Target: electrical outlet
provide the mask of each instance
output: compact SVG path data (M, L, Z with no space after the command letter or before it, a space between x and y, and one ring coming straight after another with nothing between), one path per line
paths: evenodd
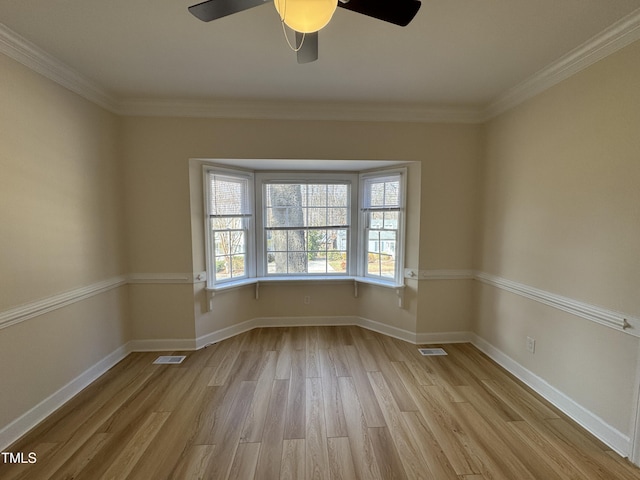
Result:
M535 339L531 337L527 336L526 343L527 351L533 354L534 352L535 354Z
M307 295L303 297L303 303L306 305L310 304L310 296Z

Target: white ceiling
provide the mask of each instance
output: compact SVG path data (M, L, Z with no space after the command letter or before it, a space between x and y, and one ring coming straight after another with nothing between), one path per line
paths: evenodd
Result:
M32 43L120 102L144 99L200 101L258 101L386 103L440 107L485 108L508 91L596 37L621 19L640 16L640 0L424 0L415 20L407 27L398 27L339 8L328 26L320 32L319 61L301 66L286 43L277 13L271 3L208 23L198 21L186 8L200 0L1 0L0 21L12 32Z

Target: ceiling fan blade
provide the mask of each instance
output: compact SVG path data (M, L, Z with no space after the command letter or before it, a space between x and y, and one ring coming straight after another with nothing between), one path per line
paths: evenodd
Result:
M302 33L296 31L295 34L297 53L297 62L300 64L309 63L318 59L318 32L302 34Z
M419 10L421 3L419 0L349 0L344 4L342 0L337 3L339 7L372 17L387 22L401 26L405 26L409 24Z
M207 22L226 16L252 8L273 1L271 0L209 0L204 2L188 7L189 12L202 21Z

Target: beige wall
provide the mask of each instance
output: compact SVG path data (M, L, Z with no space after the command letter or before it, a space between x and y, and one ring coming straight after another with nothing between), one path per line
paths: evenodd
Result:
M189 159L241 158L343 160L397 160L416 163L410 164L406 266L417 268L471 268L473 250L472 221L475 210L477 166L480 144L480 127L472 125L443 125L318 121L279 121L161 118L124 118L127 205L129 210L127 231L131 271L139 273L196 272L205 270L202 225L201 169ZM352 286L313 287L315 300L309 305L302 305L304 287L287 285L261 287L261 298L256 301L251 288L216 294L212 312L206 312L207 299L201 283L195 286L195 305L181 317L195 324L198 337L252 318L278 316L339 316L358 315L415 333L418 327L442 331L469 330L471 319L470 301L457 302L455 314L432 321L434 308L442 308L440 299L421 301L423 294L428 297L433 288L470 296L470 292L451 283L435 287L429 282L409 282L404 309L398 309L396 292L368 286L362 288L363 297L355 300ZM176 312L164 313L159 308L151 318L134 317L134 331L153 336L154 324L165 326L176 321ZM169 290L148 284L146 302L153 302L154 294L168 302ZM133 310L138 300L132 296ZM379 291L374 296L367 293L372 290Z
M624 49L486 124L486 149L482 167L482 207L476 257L479 270L570 298L640 316L640 156L640 42ZM486 285L477 284L477 321L474 328L477 334L625 434L629 432L635 397L634 388L638 339ZM536 338L536 351L533 356L525 351L526 335Z
M124 246L120 123L118 118L0 54L0 220L0 312L123 275L126 271L126 259ZM129 340L127 287L120 287L0 330L0 381L3 393L0 397L0 429L37 404L123 345Z
M636 43L482 126L464 125L321 121L290 121L120 117L109 113L0 55L0 216L4 226L0 235L0 311L127 273L159 278L204 270L200 179L188 160L195 158L373 159L410 161L406 266L422 270L476 269L550 292L639 316L640 161L640 88L640 44ZM638 339L472 280L408 280L402 310L395 291L362 284L355 299L352 285L262 285L258 300L252 286L217 294L210 313L203 283L139 283L121 287L0 330L0 380L16 394L0 398L0 429L130 340L192 340L251 319L267 317L361 317L412 333L473 332L625 434L629 432L633 409ZM525 351L525 336L537 338L535 355ZM309 306L301 303L305 294L312 296Z

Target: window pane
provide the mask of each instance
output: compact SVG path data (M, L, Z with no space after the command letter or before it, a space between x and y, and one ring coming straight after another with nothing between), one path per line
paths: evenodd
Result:
M364 205L365 208L400 208L400 175L393 175L388 177L371 179L365 180Z
M232 273L232 277L240 277L245 275L245 255L234 255L231 259Z
M380 266L381 270L380 275L384 277L393 278L395 277L395 258L390 255L380 254Z
M368 236L368 251L367 274L372 275L392 278L395 277L395 265L397 232L392 230L379 230L377 231L369 231Z
M327 273L327 260L325 252L309 252L308 269L309 273L313 273L320 274Z
M344 184L340 184L336 185L327 185L327 206L348 207L349 203L348 189L348 185Z
M344 207L345 208L329 208L327 212L327 225L340 226L344 225L348 225L348 208Z
M226 256L215 256L215 279L218 280L227 279L231 277L231 261L230 257Z
M267 231L267 252L274 251L286 251L287 247L287 231L283 230L279 230L275 231Z
M307 273L308 265L308 261L306 252L289 252L287 260L288 260L287 271L286 273Z
M384 198L384 183L371 183L369 192L370 206L375 207L381 207L385 205Z
M238 217L212 217L211 220L212 229L217 230L238 230L243 228L243 222L242 218Z
M383 219L383 228L386 229L396 230L398 227L398 212L384 212Z
M324 274L335 271L346 273L346 257L349 214L349 185L316 183L303 184L287 183L267 183L263 189L265 212L267 270L268 274ZM337 270L331 266L327 251L338 251ZM330 225L346 226L344 229L327 230ZM277 254L286 252L286 256Z
M399 180L385 182L385 198L384 205L389 206L399 206L399 192L400 184Z
M346 273L347 259L347 251L331 251L327 253L328 271L332 273Z
M230 234L230 239L231 243L228 253L233 254L246 253L245 238L245 231L231 231Z
M346 251L348 244L348 234L346 229L337 229L335 230L328 230L326 236L326 244L327 250L332 251L330 250Z
M287 274L287 256L286 252L274 252L267 255L267 261L268 273L273 274Z
M384 224L384 212L375 211L369 213L369 228L374 229L382 229Z
M325 248L326 238L326 230L322 229L312 229L307 232L307 248L309 252L316 252L320 251L324 252Z
M302 252L306 251L306 235L304 230L292 230L287 232L288 236L287 241L287 250L289 251Z
M325 207L321 208L308 208L308 221L307 225L311 227L316 226L327 226L327 211Z
M251 210L249 199L249 182L247 178L230 176L218 174L209 174L209 215L236 215L249 214Z
M381 272L380 265L380 254L368 252L368 256L367 269L367 274L371 275L380 276Z
M327 185L321 184L311 184L307 186L306 192L307 194L307 203L309 207L318 206L325 206L327 198Z
M215 256L221 255L225 255L230 253L229 244L230 246L230 237L229 232L215 232L214 234Z

